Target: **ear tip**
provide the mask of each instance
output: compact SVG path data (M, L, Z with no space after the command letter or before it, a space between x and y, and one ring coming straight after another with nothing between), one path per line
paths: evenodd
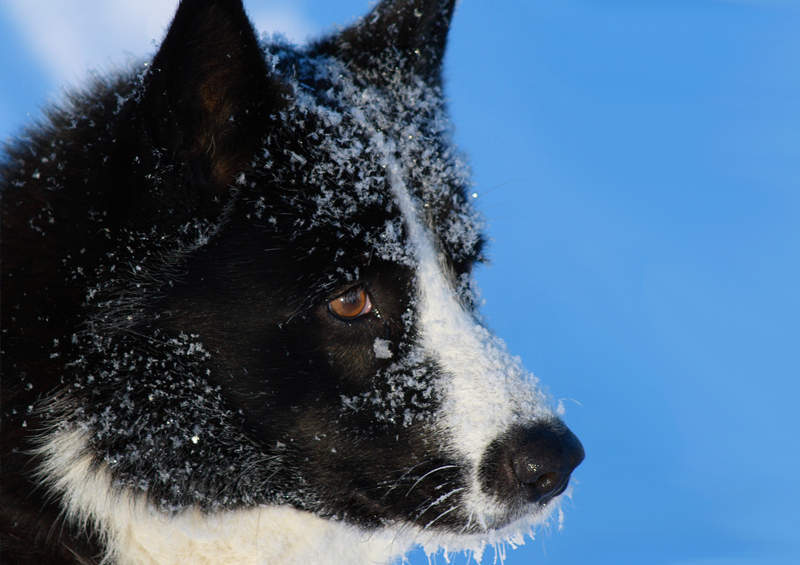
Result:
M249 21L242 0L181 0L176 10L171 24L167 33L174 28L183 28L196 26L200 23L220 25L225 20L230 20L239 23L244 20ZM221 21L214 22L215 18Z
M228 165L241 157L260 125L255 121L242 120L232 125L231 116L278 105L279 88L272 81L260 42L240 0L182 0L143 81L138 113L146 129L152 133L154 139L174 152L182 151L189 155L206 157L211 140L215 143L214 171L225 171ZM246 140L238 144L228 143L229 139Z
M456 0L384 0L352 26L335 35L322 40L315 45L314 51L334 56L363 69L372 69L386 63L403 66L430 82L439 82L441 78L441 65L447 41L447 36Z
M242 0L181 0L177 9L186 6L187 10L190 7L195 10L214 6L219 6L229 8L239 8L243 10L244 8Z

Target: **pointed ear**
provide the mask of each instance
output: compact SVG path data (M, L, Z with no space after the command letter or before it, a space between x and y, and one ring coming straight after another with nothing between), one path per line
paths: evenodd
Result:
M252 153L262 133L265 115L279 103L281 87L269 75L261 48L240 0L182 0L165 38L145 79L144 92L137 110L154 144L170 151L175 160L186 167L192 183L211 184L219 188L229 185L232 176Z
M383 0L365 17L351 27L338 34L319 42L315 48L319 52L335 56L362 70L370 70L387 63L419 75L430 82L438 84L441 80L441 67L451 18L453 13L455 0Z

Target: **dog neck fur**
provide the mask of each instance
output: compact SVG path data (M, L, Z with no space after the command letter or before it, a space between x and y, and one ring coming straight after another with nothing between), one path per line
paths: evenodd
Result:
M191 563L197 565L228 563L247 565L278 563L293 565L348 563L386 563L408 550L412 543L409 536L390 531L367 532L341 522L324 519L286 506L264 506L211 514L192 509L176 514L159 512L141 496L125 491L117 492L112 486L110 475L103 465L94 465L83 433L74 430L55 432L39 450L46 460L39 472L51 490L61 495L66 520L83 529L90 524L99 532L106 551L102 562L120 565L175 564Z

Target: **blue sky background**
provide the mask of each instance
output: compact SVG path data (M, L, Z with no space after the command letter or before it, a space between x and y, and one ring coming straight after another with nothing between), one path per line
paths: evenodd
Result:
M575 473L574 499L566 504L564 531L543 531L523 548L508 554L506 564L795 565L800 562L800 422L798 418L800 327L800 2L773 0L462 0L454 19L445 76L459 144L470 155L479 205L489 222L491 265L478 271L490 324L567 407L566 421L583 441L588 458ZM0 138L9 137L58 94L65 81L79 82L87 67L107 69L153 49L171 15L175 1L3 0L0 13ZM367 12L368 0L245 1L260 29L284 28L296 41ZM428 563L419 552L410 563Z

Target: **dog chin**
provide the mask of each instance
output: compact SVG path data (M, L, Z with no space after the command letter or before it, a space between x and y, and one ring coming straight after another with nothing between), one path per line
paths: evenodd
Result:
M546 522L560 506L562 495L555 498L544 504L538 503L533 503L502 509L497 509L482 516L479 522L469 533L478 533L490 531L495 531L499 533L508 532L515 533L520 531L528 530L533 527Z
M417 532L414 543L422 547L425 552L431 555L443 552L446 556L453 553L468 553L479 563L487 550L494 551L495 562L502 562L505 557L507 549L514 549L525 544L528 540L533 541L538 530L560 529L563 516L561 505L564 497L569 495L562 494L543 505L537 504L530 504L520 507L502 510L496 508L486 514L463 517L463 525L460 530L450 525Z

